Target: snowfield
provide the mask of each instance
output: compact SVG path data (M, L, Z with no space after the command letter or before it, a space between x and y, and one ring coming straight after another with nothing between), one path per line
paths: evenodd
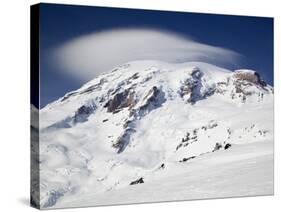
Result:
M199 157L189 162L175 166L171 165L172 173L164 170L160 170L149 177L148 182L120 189L92 195L87 195L80 197L65 199L57 203L56 207L78 207L82 206L103 205L126 204L138 202L139 203L168 201L183 200L205 199L210 198L241 197L257 195L273 195L273 156L272 152L273 146L271 141L266 141L255 144L247 144L243 146L236 145L232 148L226 151L221 151Z
M147 202L258 195L273 195L273 88L261 79L258 73L252 70L242 70L230 71L210 64L195 62L173 64L157 61L135 61L121 65L83 85L80 89L71 92L40 110L40 161L40 208L54 208Z

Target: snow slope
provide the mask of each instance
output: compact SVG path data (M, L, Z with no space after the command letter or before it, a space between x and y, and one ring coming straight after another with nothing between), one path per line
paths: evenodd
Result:
M183 200L188 200L214 198L219 198L260 195L268 195L273 194L273 166L272 143L271 141L240 145L236 145L225 151L218 151L214 153L204 155L186 163L176 164L169 164L169 169L163 169L153 173L153 175L148 176L149 180L145 183L97 194L90 194L80 197L73 197L62 199L55 207L73 207L99 205L129 204L137 201L138 203L153 202ZM172 173L169 171L173 169Z
M210 64L195 62L172 64L156 61L134 61L120 66L94 79L75 91L71 92L40 110L40 204L42 208L53 207L78 206L156 201L221 197L226 196L260 195L271 194L273 189L273 172L272 168L273 140L273 88L265 83L254 70L238 70L233 72ZM241 175L236 183L232 175L241 173L241 169L245 170L246 175ZM164 195L170 190L179 191L181 196L175 195ZM255 174L262 174L256 181L250 180ZM259 182L252 191L247 189L255 182ZM182 183L187 183L191 186L185 190ZM153 198L149 196L154 190L158 190ZM200 183L211 178L210 184ZM265 174L259 170L265 168L269 171ZM211 187L219 184L215 191ZM141 194L132 195L141 191L145 191ZM187 177L194 172L194 177ZM193 192L197 187L199 192Z

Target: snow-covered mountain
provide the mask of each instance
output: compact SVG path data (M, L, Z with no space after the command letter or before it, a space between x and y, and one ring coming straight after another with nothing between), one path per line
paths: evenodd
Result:
M182 186L179 174L186 170L193 170L192 162L211 155L221 154L242 149L246 149L253 144L262 145L267 142L270 147L256 149L261 150L260 155L273 154L272 148L273 134L273 88L261 79L257 72L250 70L241 70L231 71L209 64L198 62L192 62L177 64L173 64L157 61L134 61L115 68L108 73L99 76L84 85L79 89L71 92L40 110L40 203L42 207L62 207L78 201L83 206L83 199L87 199L84 205L103 204L103 201L95 201L92 197L115 194L119 195L118 191L128 190L138 188L159 189L164 183L154 188L151 182L164 182L172 187ZM109 204L128 202L125 196L112 200ZM245 191L236 193L233 187L231 195L250 195ZM164 197L155 198L151 197L148 201L162 201ZM247 159L252 156L246 152L240 159ZM195 198L216 197L211 195L205 197L203 193ZM264 194L262 189L251 194ZM236 157L232 155L227 159L232 161ZM190 197L183 192L182 199ZM253 158L258 157L251 148ZM203 181L205 177L197 179ZM241 170L236 170L238 175ZM174 183L170 185L167 181Z

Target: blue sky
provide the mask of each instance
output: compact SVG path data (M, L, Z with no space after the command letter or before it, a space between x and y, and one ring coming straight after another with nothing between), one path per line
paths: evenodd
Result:
M54 60L54 52L59 48L74 39L80 38L86 35L98 33L108 30L117 29L149 29L174 33L183 37L191 38L195 42L206 44L217 47L221 47L236 52L241 56L238 61L232 62L228 59L222 66L230 69L247 68L257 70L261 75L264 80L273 86L273 19L269 18L238 16L213 15L194 13L141 10L78 6L51 4L41 4L40 9L40 98L40 108L64 95L65 93L78 88L83 84L92 78L87 79L63 70ZM98 66L94 66L92 72L98 71ZM122 60L126 59L125 55Z

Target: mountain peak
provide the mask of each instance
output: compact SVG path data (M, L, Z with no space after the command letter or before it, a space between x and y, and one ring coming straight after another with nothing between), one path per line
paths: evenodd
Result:
M134 109L144 97L154 87L161 91L167 100L182 99L184 102L188 102L193 104L214 94L225 94L224 100L228 100L229 98L244 102L249 98L248 102L260 100L248 97L253 96L258 96L272 92L272 88L268 86L260 77L258 73L252 70L242 69L233 72L210 64L199 62L175 63L169 63L151 60L146 61L134 61L123 64L83 85L80 89L68 93L58 100L48 105L42 109L42 114L58 110L53 120L49 120L41 126L46 127L59 121L62 121L78 111L79 108L91 101L99 108L107 108L107 112L117 112L124 108ZM59 110L63 107L64 112L60 114Z

